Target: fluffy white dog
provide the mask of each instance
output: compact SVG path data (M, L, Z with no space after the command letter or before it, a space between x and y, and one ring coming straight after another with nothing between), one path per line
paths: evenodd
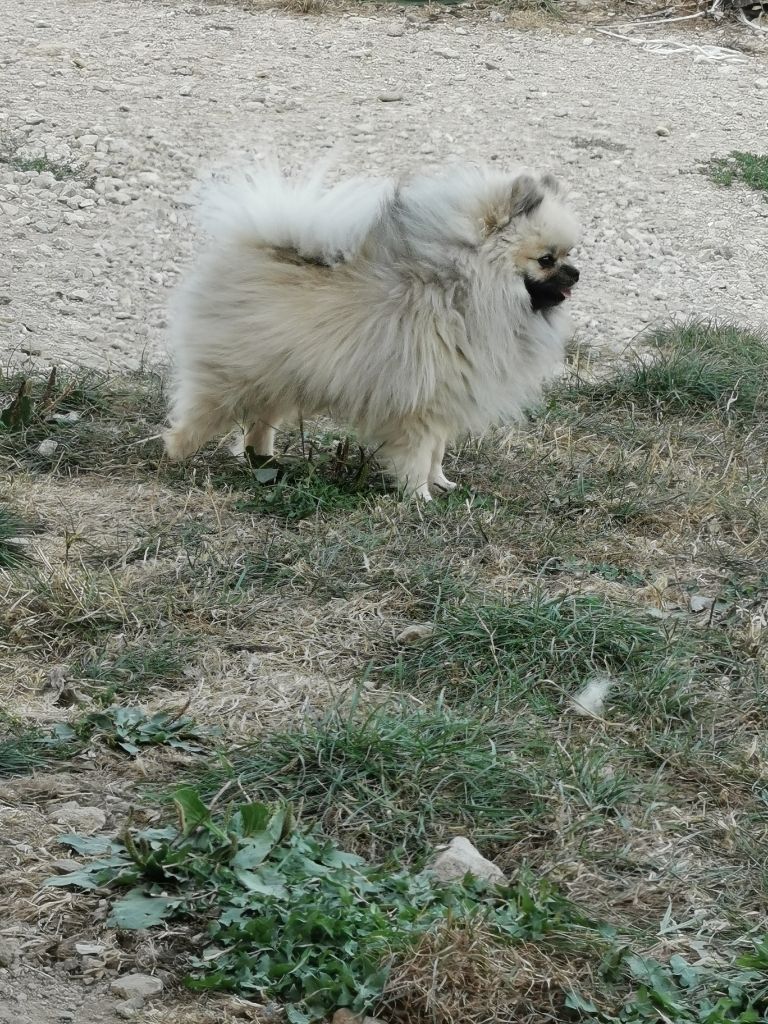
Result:
M446 443L466 432L482 432L493 422L515 418L538 395L542 381L560 364L569 324L561 305L580 275L567 258L578 237L577 225L552 177L467 166L399 181L360 178L327 187L321 175L292 179L266 166L214 187L206 205L212 245L179 294L175 346L176 376L165 448L171 458L186 458L214 436L242 426L245 444L264 456L272 455L275 426L286 420L326 413L356 428L364 441L376 445L377 459L406 492L430 500L430 488L453 489L441 470Z

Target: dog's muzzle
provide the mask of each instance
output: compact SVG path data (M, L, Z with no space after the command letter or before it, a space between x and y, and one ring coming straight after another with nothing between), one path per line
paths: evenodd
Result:
M579 270L570 264L563 264L553 276L544 281L538 281L526 276L524 280L531 300L533 310L538 311L547 309L560 304L571 295L572 288L578 282L580 275Z

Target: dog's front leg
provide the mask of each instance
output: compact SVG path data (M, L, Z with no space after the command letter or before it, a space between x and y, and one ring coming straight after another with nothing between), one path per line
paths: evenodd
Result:
M442 491L453 491L458 485L446 478L443 472L442 465L445 452L445 440L437 442L432 452L430 473L429 474L429 483L440 488Z

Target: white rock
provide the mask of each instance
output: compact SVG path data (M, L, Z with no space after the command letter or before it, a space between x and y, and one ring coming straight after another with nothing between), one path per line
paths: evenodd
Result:
M392 37L400 37L405 34L405 30L402 25L394 24L388 28L386 34Z
M396 638L397 642L403 644L413 644L425 639L432 635L434 631L434 624L430 623L414 624L407 627L398 634Z
M356 1014L348 1008L341 1008L335 1012L332 1018L332 1024L383 1024L381 1019L368 1016L361 1014Z
M119 996L127 1000L140 999L147 999L160 994L163 990L163 983L161 979L153 976L142 974L131 974L114 980L110 986L110 990Z
M432 52L437 55L449 60L459 59L461 55L458 51L448 48L435 48Z
M690 610L694 613L700 613L710 609L714 603L714 599L705 595L699 594L692 594L689 599Z
M661 137L667 137L671 134L671 130L669 126L665 124L659 124L655 130L657 135Z
M754 84L755 88L760 89L768 89L768 78L764 77L759 77L754 80Z
M54 439L47 438L40 442L38 449L38 453L45 457L49 457L53 455L58 448L58 444Z
M441 881L461 880L468 873L478 878L494 883L504 883L507 879L499 867L482 856L469 840L464 837L455 837L446 848L437 854L428 866L428 870Z
M75 951L81 956L100 956L105 952L106 948L102 943L94 943L80 942L75 944Z
M75 831L87 834L93 834L103 829L106 824L106 813L99 808L90 806L80 806L76 801L70 801L54 809L49 815L52 821L65 826Z
M116 1003L114 1009L116 1015L122 1019L130 1020L137 1016L140 1008L132 1005L131 1002Z
M402 95L395 93L383 93L378 96L379 101L385 103L401 102L403 98Z
M25 123L28 125L37 125L42 123L46 120L44 117L36 112L31 112L25 116Z

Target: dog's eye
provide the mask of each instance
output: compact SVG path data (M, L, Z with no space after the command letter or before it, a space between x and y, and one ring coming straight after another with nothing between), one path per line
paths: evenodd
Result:
M555 264L555 257L551 254L546 254L538 259L539 265L544 268L552 268Z

